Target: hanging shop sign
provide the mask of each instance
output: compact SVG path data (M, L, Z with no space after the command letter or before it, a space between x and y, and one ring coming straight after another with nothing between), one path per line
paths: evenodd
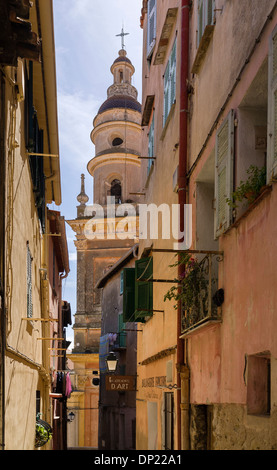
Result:
M136 376L128 376L110 375L106 375L106 390L109 391L135 391L136 389Z

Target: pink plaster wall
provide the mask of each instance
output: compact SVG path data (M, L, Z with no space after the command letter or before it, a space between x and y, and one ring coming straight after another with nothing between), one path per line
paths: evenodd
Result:
M223 280L221 284L225 292L225 300L223 306L223 322L219 325L188 338L191 373L191 403L246 403L246 386L244 380L245 356L262 352L269 351L274 358L277 354L277 346L273 336L277 326L276 306L277 302L277 256L276 252L277 228L276 224L277 210L277 189L273 182L273 189L256 207L221 239L220 249L224 251L223 274Z

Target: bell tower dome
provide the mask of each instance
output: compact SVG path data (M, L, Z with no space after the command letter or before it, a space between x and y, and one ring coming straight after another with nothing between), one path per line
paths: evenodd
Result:
M95 146L95 156L88 164L88 172L94 177L94 204L107 205L107 196L115 196L115 203L138 202L135 194L140 188L140 179L137 174L140 169L141 141L141 106L137 99L138 91L132 84L132 79L135 69L127 55L126 50L122 48L110 69L113 76L113 82L107 91L107 98L100 107L93 123L93 129L91 133L91 139Z

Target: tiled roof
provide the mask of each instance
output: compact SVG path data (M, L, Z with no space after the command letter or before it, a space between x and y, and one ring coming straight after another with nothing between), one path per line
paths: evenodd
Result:
M129 58L123 56L119 56L118 58L114 60L114 63L121 62L127 62L131 64L132 64L130 60L131 59L127 59Z
M124 108L131 109L136 111L141 112L141 104L136 100L130 96L118 95L114 95L109 98L103 103L99 109L98 114L100 114L105 111L109 109L120 108Z

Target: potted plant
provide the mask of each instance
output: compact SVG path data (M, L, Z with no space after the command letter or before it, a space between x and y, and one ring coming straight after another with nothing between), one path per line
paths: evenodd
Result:
M259 168L255 165L251 165L247 171L248 177L246 181L241 181L239 185L233 193L230 199L226 199L228 204L235 209L239 205L236 203L244 200L242 199L247 199L248 203L251 204L257 198L260 193L262 188L266 185L266 167Z
M194 258L189 255L191 254L182 254L181 260L170 266L171 268L182 264L183 271L180 277L176 282L176 285L171 287L164 297L164 301L174 299L176 303L173 308L178 309L178 303L180 300L184 310L192 310L200 308L199 307L200 298L207 297L207 291L208 281L204 271L200 263Z
M52 429L50 425L46 422L37 417L36 422L36 429L35 442L35 446L36 448L41 447L47 443L52 437Z

